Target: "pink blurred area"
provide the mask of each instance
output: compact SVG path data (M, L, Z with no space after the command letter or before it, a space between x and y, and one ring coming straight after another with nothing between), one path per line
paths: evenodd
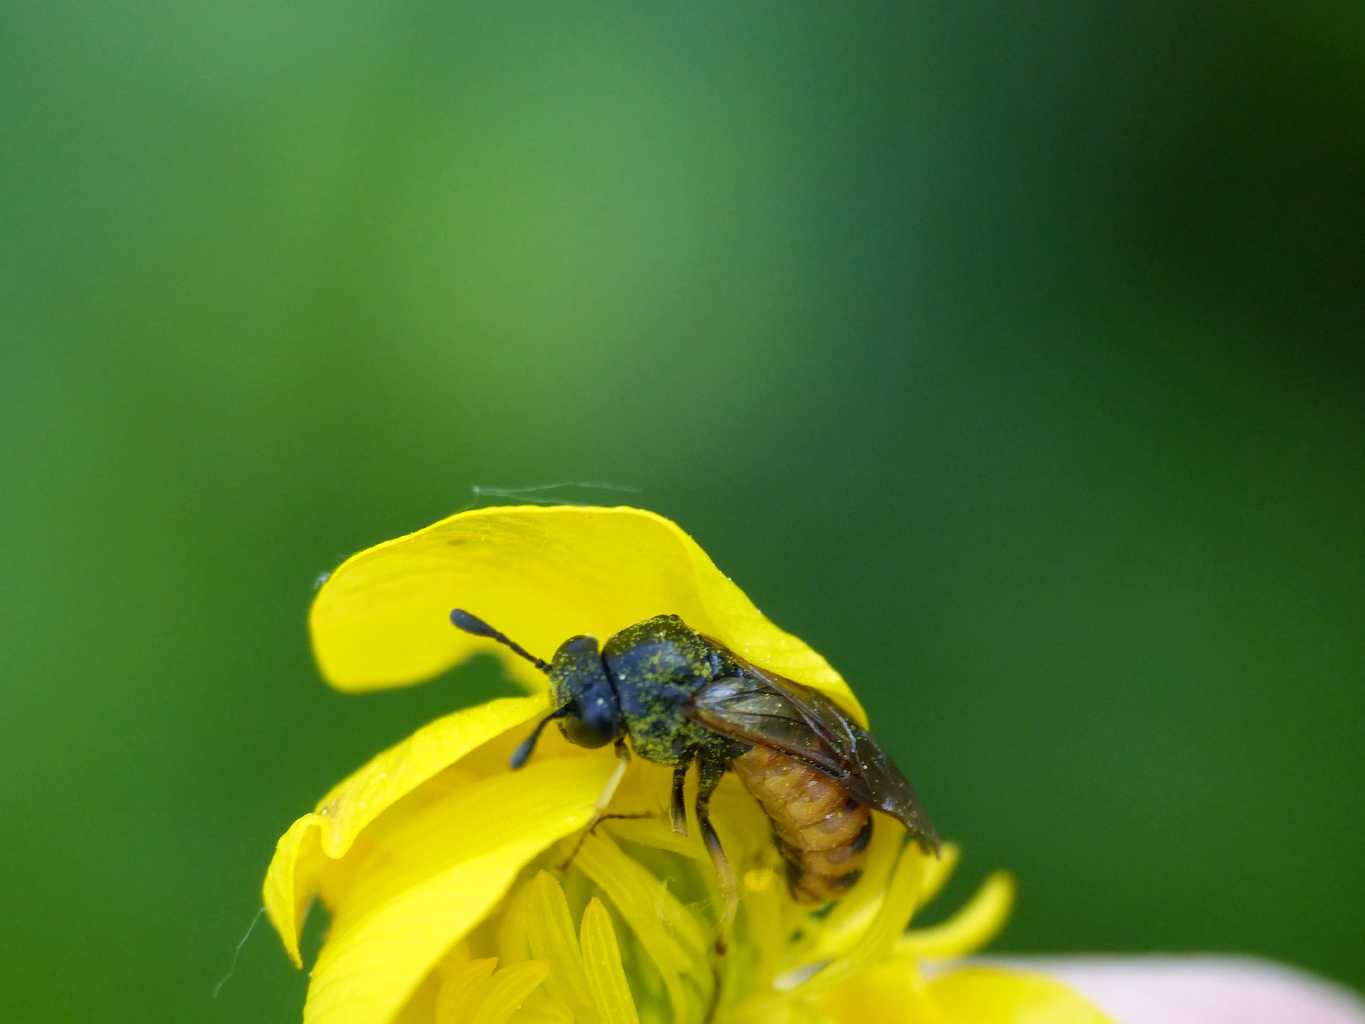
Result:
M1070 984L1120 1024L1365 1024L1365 1000L1344 988L1295 969L1252 958L1213 956L1068 957L1012 960L1005 965L1046 974Z

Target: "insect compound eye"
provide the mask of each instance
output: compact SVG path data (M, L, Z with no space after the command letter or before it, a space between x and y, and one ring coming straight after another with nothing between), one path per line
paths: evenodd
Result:
M615 723L600 716L590 717L581 717L572 714L561 721L561 727L567 739L579 746L590 748L596 748L604 746L615 738Z

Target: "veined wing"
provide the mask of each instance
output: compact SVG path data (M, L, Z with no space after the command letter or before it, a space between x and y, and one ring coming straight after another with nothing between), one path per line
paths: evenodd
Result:
M712 682L693 697L689 713L709 728L742 741L775 749L802 760L839 782L854 799L899 819L924 849L937 851L938 840L910 784L873 737L820 692L739 661L745 672Z

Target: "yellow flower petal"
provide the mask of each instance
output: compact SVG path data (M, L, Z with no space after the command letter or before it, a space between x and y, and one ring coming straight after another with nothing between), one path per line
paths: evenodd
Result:
M838 673L806 644L771 624L686 533L668 519L637 508L529 507L472 509L355 555L340 566L317 593L309 618L314 649L322 674L340 690L358 690L403 685L427 679L481 651L495 653L521 678L537 681L534 670L493 643L456 630L447 619L451 608L461 607L490 622L537 655L547 659L568 636L585 633L604 639L626 626L656 614L673 613L756 664L823 691L865 723L863 711Z
M604 827L611 835L628 842L679 855L700 863L710 863L709 856L693 828L687 836L677 835L663 819L663 811L656 818L640 820L615 820L607 822Z
M535 959L531 954L528 942L529 915L528 911L529 893L525 886L518 886L510 894L500 909L492 937L492 942L501 963L505 965Z
M315 814L310 813L296 820L280 839L263 884L262 899L269 918L296 968L303 966L298 943L308 908L316 894L325 858L321 851Z
M912 966L881 964L856 973L823 999L822 1006L832 1024L986 1024L973 1017L952 1018L940 1014L929 1002L924 981Z
M960 849L955 843L943 842L937 857L928 859L925 864L925 874L921 884L918 906L925 906L937 896L954 871L960 858Z
M587 836L574 863L612 902L657 967L668 991L675 1018L683 1021L699 1000L690 996L683 983L684 976L699 963L703 963L709 944L707 935L693 914L669 892L666 884L636 861L626 855L605 834ZM709 984L709 979L693 979L702 984Z
M544 759L516 773L508 773L456 788L438 805L389 834L364 854L371 868L361 873L334 912L331 930L313 971L304 1017L306 1024L387 1024L445 952L462 939L501 900L522 868L554 841L585 826L593 815L594 803L613 768L611 757L561 757Z
M586 978L597 1012L596 1020L603 1024L639 1024L639 1019L625 974L619 949L610 917L604 905L595 897L590 900L583 915L580 940L586 972Z
M916 845L909 845L903 849L880 907L866 930L845 956L842 962L870 964L882 961L895 943L896 939L906 927L918 902L927 862L933 859Z
M949 972L933 979L927 984L927 994L946 1022L970 1022L974 1024L1109 1024L1110 1019L1064 984L1047 977L989 967L969 967Z
M836 1024L1112 1024L1111 1020L1064 984L1045 977L989 967L969 967L951 971L926 982L911 962L893 960L869 968L851 977L824 999L822 1006Z
M438 974L432 974L421 984L416 992L407 1002L397 1016L393 1019L392 1024L431 1024L442 1019L438 1016L437 1001L440 990L441 979Z
M875 818L872 840L862 878L845 897L836 904L825 920L822 928L813 931L814 944L806 951L805 960L812 962L841 957L864 935L883 904L892 876L901 857L905 834L904 828L892 819L878 814ZM953 852L951 846L945 848L941 856L951 865Z
M446 715L418 729L408 739L382 753L330 791L318 805L317 814L323 819L321 840L324 853L333 858L342 857L357 834L390 805L445 768L483 744L537 717L546 707L542 697L528 697L496 700Z
M543 988L534 992L514 1018L517 1024L574 1024L576 1019L581 1022L590 1021L591 1017L577 1017L562 1003L546 996Z
M904 847L892 874L884 897L867 927L844 955L822 970L804 986L812 991L823 991L842 982L848 977L884 961L907 924L917 904L927 861L933 857L923 852L916 844Z
M1013 877L1003 871L991 875L967 904L945 922L934 926L910 931L896 943L896 954L915 959L943 959L967 955L989 943L1004 925L1013 904L1015 887Z
M263 887L263 901L272 922L296 966L301 966L298 938L308 906L315 895L326 860L344 856L363 829L390 806L482 744L536 716L545 706L542 698L529 697L495 701L448 715L424 726L407 739L379 755L332 790L319 802L317 810L298 819L279 841Z
M546 985L548 991L583 1020L591 1019L594 1003L585 978L584 965L568 904L560 884L549 873L541 871L529 885L526 916L529 948L533 958L548 963L552 969Z
M792 934L804 924L804 910L791 900L783 874L770 866L750 868L742 878L742 906L740 939L748 946L752 961L743 960L737 955L726 959L736 961L735 971L742 970L750 976L746 979L753 988L767 987L788 965L786 955ZM726 963L726 987L732 984L729 977L730 966Z
M497 964L496 959L485 958L465 962L451 967L442 979L436 1000L435 1015L436 1024L454 1024L467 1018L467 1012L471 1005L477 1005L477 995L481 993L484 985L493 974Z
M536 961L525 961L500 970L490 979L477 1010L470 1018L471 1024L506 1024L513 1014L523 1006L534 990L540 986L548 974L547 965Z

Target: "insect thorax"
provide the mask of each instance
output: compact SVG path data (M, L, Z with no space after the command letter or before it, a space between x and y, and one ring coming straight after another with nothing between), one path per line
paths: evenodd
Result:
M633 625L614 635L603 648L603 659L616 686L624 722L637 755L662 764L676 764L695 751L723 744L722 738L684 714L684 707L697 691L715 679L736 672L737 668L721 651L683 623L677 615L661 615Z

